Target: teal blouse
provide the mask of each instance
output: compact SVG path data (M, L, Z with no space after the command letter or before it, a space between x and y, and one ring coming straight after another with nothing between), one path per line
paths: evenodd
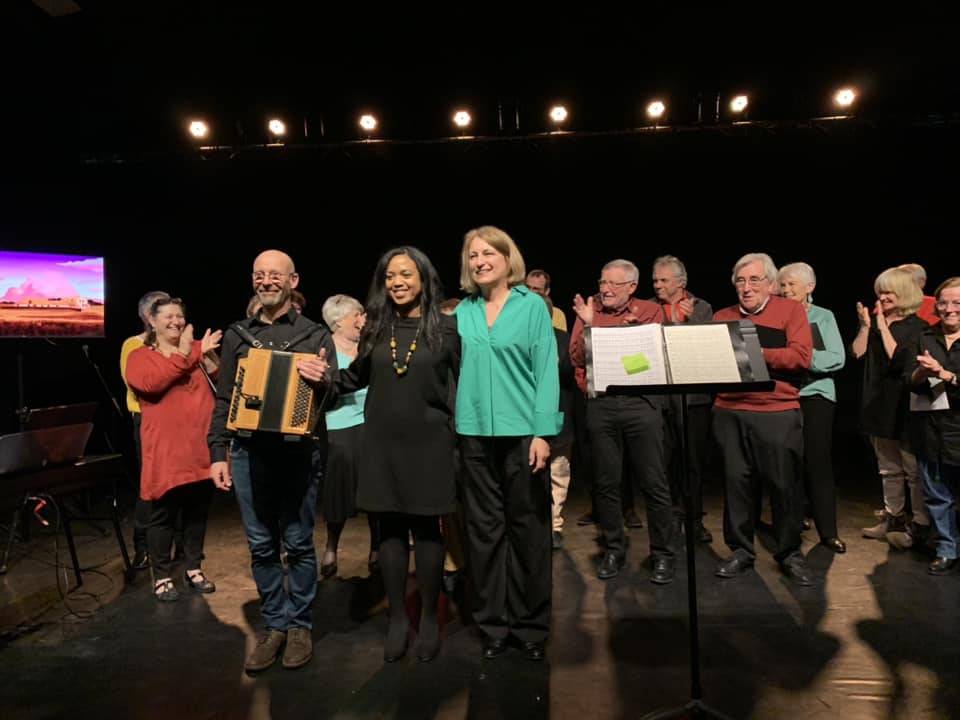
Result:
M543 300L523 285L512 287L509 296L491 328L487 327L485 303L482 296L470 297L462 301L455 310L462 347L462 356L456 406L456 430L461 435L489 437L516 436L552 437L559 433L563 416L559 411L559 379L557 346L550 316Z
M811 304L807 311L808 319L811 325L817 325L825 347L822 351L814 348L810 369L814 380L802 388L799 393L802 398L819 395L833 402L837 400L834 379L830 376L821 376L821 374L832 373L841 369L845 364L846 350L834 314L829 310Z
M328 430L338 430L350 428L364 423L364 411L366 396L369 389L363 388L357 391L340 395L337 399L335 406L326 413L326 425ZM337 355L338 366L342 368L348 368L352 361L350 357L338 350Z

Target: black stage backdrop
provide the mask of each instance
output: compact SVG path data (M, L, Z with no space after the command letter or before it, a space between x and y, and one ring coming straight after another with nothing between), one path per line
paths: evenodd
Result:
M139 330L135 303L144 290L163 289L184 298L198 333L240 319L252 290L249 275L253 257L264 248L280 248L294 257L308 303L306 315L319 320L323 299L339 291L365 298L376 258L399 243L419 246L434 260L450 295L458 294L459 256L464 231L483 223L501 226L517 240L529 268L544 267L553 275L555 303L569 313L574 293L592 293L602 264L623 256L641 267L640 297L650 296L650 262L659 254L674 253L687 263L690 289L719 308L736 301L730 278L733 263L745 252L770 252L778 266L799 259L810 263L819 275L815 302L833 310L847 339L856 331L855 301L873 302L872 280L882 269L904 262L920 262L928 269L928 292L960 269L955 240L955 184L948 180L958 161L956 123L890 123L878 126L853 121L770 131L741 129L468 141L265 149L143 157L120 163L73 164L46 160L5 183L0 242L7 249L104 254L107 268L107 338L103 340L0 340L0 366L5 388L0 401L0 430L16 430L17 356L23 358L24 402L31 407L94 399L103 400L103 428L123 439L122 423L109 420L107 398L83 352L84 342L106 376L111 394L123 400L117 360L122 340ZM855 362L841 373L837 461L858 463L866 456L856 434L857 368Z

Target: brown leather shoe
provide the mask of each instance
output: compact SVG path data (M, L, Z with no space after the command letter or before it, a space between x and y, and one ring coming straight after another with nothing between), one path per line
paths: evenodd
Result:
M259 672L268 668L275 662L287 638L287 633L275 630L268 630L259 640L253 651L247 659L244 668L246 672L251 673Z
M958 563L957 559L953 559L944 557L937 557L928 568L928 573L932 575L940 576L948 574L956 567Z
M304 666L311 660L313 655L312 634L311 628L295 627L287 631L286 643L282 658L282 666L287 669L295 669Z

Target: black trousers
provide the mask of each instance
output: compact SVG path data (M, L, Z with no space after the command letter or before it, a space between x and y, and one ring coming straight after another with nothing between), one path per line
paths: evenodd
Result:
M620 557L625 556L625 540L621 494L624 457L628 459L634 481L638 481L645 500L648 521L651 555L655 558L673 556L673 528L670 492L663 461L663 422L660 402L643 397L604 396L588 400L587 421L594 462L594 504L598 525L607 550Z
M147 533L150 522L150 502L142 499L139 492L140 484L140 473L142 462L141 425L142 418L141 413L132 413L133 436L137 460L137 473L136 478L137 488L137 495L135 503L133 537L135 552L140 553L148 551L147 538Z
M711 405L694 405L687 408L687 417L686 438L689 462L687 470L694 515L693 520L698 521L703 516L703 476L708 451L711 443L710 428ZM671 497L675 515L682 518L685 514L685 490L687 486L682 470L682 438L680 398L671 396L664 410L664 459L670 486Z
M714 408L713 415L714 434L721 449L725 474L724 539L732 551L751 560L755 559L754 535L758 521L759 499L763 488L769 492L776 550L774 556L781 563L790 556L800 553L802 513L798 499L802 474L803 438L800 410L773 412L746 411Z
M214 488L212 480L202 480L173 488L161 497L150 502L151 513L148 537L154 580L171 577L171 556L176 520L179 514L183 521L183 545L186 570L200 569L203 556L203 547L208 514Z
M821 539L838 537L836 505L836 493L833 468L832 445L835 403L821 396L809 396L800 399L803 422L804 457L803 490L819 535Z
M489 637L504 638L510 633L521 641L543 642L548 637L552 591L551 530L552 526L549 466L533 475L528 461L531 437L490 437L458 436L461 461L461 477L468 544L469 569L474 583L475 595L474 619L479 629Z

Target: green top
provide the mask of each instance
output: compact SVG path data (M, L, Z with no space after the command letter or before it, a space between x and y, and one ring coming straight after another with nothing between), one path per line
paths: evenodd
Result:
M353 392L339 394L333 408L326 413L326 425L328 430L339 430L351 428L364 423L364 414L365 404L368 388L364 387ZM337 360L339 368L349 368L353 361L349 356L337 349Z
M810 368L812 380L800 390L800 397L806 397L819 395L833 402L837 401L835 383L831 374L844 367L846 350L834 315L830 310L811 304L807 310L808 319L811 325L817 325L825 347L821 350L814 348Z
M557 343L546 303L523 285L512 287L509 296L492 327L487 328L485 302L481 296L465 298L455 310L462 347L462 357L456 404L456 430L461 435L489 437L550 437L558 434L562 425L562 415L559 411L559 376Z

